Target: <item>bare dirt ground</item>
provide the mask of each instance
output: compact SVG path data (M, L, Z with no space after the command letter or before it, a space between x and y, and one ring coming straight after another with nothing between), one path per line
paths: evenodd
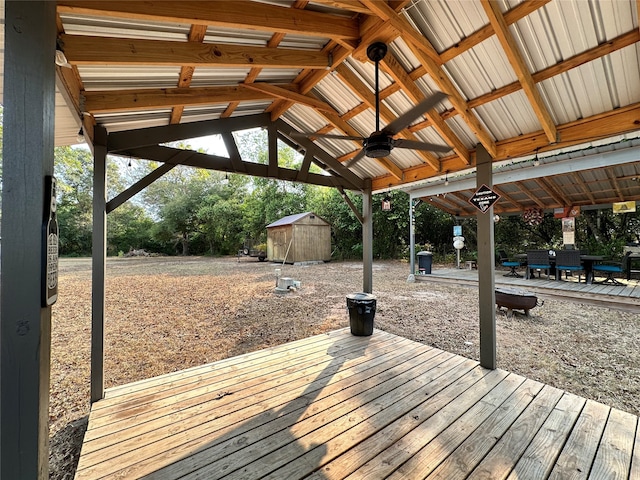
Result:
M251 258L172 258L109 259L107 265L105 380L107 388L206 363L349 326L345 296L362 290L362 264L357 262L335 262L309 266L278 265ZM636 314L591 305L548 299L542 307L531 310L531 316L497 317L499 367L635 414L640 414L640 317ZM91 293L90 259L62 259L59 299L53 310L50 424L51 444L50 479L72 479L89 411ZM478 288L439 286L432 283L405 283L410 269L405 262L374 262L373 289L378 301L374 327L477 360L479 356L478 309ZM275 268L282 268L282 275L301 281L301 289L287 294L275 294Z

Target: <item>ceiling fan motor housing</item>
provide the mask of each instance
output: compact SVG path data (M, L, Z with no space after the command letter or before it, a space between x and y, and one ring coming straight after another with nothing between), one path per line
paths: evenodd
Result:
M389 155L393 147L391 140L388 135L384 134L374 134L365 140L364 145L363 145L366 156L372 158L379 158L384 157Z

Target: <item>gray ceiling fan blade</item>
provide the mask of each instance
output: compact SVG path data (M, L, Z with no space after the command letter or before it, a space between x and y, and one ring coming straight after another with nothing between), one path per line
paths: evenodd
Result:
M446 145L442 145L424 142L410 140L404 139L398 139L393 141L393 146L399 148L422 150L445 153L450 151L453 149Z
M318 138L334 139L343 140L362 141L365 139L362 137L351 136L341 135L328 134L312 133L305 133L292 131L290 134L290 138L311 138L309 137Z
M358 154L351 159L344 163L345 167L349 168L353 166L363 158L365 157L365 152L363 148Z
M395 135L407 127L416 119L425 113L430 110L447 97L447 95L441 92L437 92L432 95L398 117L382 129L381 133L385 133L391 135Z

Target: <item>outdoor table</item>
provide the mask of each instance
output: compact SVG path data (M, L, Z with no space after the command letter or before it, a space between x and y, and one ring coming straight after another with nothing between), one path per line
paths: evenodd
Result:
M593 263L596 261L602 261L605 257L598 255L581 255L580 258L583 264L587 284L592 284L594 279L593 268Z

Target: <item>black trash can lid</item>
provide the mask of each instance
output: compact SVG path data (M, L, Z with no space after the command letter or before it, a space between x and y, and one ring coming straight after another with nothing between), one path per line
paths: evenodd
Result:
M362 293L349 294L347 295L347 299L354 300L376 300L376 297L370 294L364 293L360 292Z
M422 256L432 256L432 252L426 251L421 251L417 253L417 255Z

